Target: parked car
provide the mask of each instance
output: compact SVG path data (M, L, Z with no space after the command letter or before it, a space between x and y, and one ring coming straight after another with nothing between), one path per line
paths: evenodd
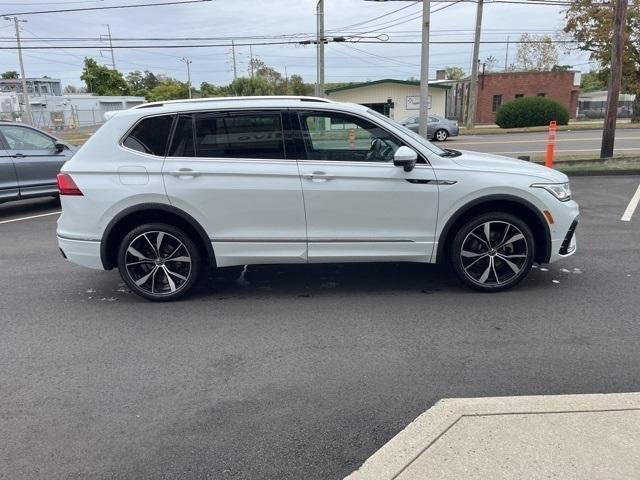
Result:
M553 262L575 253L578 205L572 200L567 175L536 164L494 155L440 148L406 128L365 107L309 97L244 97L150 103L114 114L63 167L58 179L62 208L56 235L63 255L72 262L97 269L117 269L132 291L152 301L173 300L189 292L206 266L225 267L259 264L390 261L449 262L463 283L477 290L492 292L512 287L525 277L534 263Z
M56 176L62 166L75 153L76 148L45 132L25 124L6 122L0 122L0 203L8 201L45 196L58 196Z
M444 141L451 137L459 135L459 128L457 120L450 120L437 115L431 115L428 117L427 130L427 138L438 141ZM416 133L419 131L419 117L407 117L398 122Z

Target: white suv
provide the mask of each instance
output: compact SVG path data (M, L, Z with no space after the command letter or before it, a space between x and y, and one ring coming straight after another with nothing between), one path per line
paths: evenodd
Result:
M448 260L462 282L480 291L499 291L513 286L525 277L534 263L552 262L574 253L578 206L570 197L568 178L564 174L535 164L499 156L438 148L413 132L363 106L307 97L243 97L151 103L114 114L63 168L58 179L63 211L57 229L58 243L66 259L84 266L100 269L118 268L124 280L135 293L151 300L173 300L189 292L206 266L226 267L253 264L397 261L433 263Z

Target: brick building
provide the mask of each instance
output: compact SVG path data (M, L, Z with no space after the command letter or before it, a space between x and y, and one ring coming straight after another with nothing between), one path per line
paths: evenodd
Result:
M580 81L580 72L572 71L546 72L506 72L502 73L492 72L479 75L478 88L478 98L476 112L476 124L490 124L495 123L495 115L500 105L514 99L524 96L543 96L557 101L567 108L571 118L575 118L577 111Z

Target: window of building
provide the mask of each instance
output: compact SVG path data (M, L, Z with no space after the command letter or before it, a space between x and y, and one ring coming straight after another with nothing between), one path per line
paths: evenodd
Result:
M165 156L167 143L170 133L173 120L173 115L164 115L145 118L139 122L123 142L125 147L144 153L159 156Z
M495 95L493 96L492 105L492 111L494 114L498 110L502 103L502 95Z
M391 161L395 152L402 144L399 140L382 128L364 119L341 113L315 112L302 112L300 115L307 159L316 160L385 162ZM341 128L334 128L339 124Z
M546 95L546 93L537 93L537 96L540 97L545 97Z
M517 99L519 98L523 98L524 96L524 94L520 94L522 93L518 94L515 94L515 98Z
M214 158L243 158L266 159L285 159L285 153L280 112L259 112L248 114L199 114L195 116L195 153L197 157Z

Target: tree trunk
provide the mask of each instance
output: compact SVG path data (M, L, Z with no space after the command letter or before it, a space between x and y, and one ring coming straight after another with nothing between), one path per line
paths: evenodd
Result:
M631 123L640 123L640 77L635 89L635 99L632 105L632 110Z

